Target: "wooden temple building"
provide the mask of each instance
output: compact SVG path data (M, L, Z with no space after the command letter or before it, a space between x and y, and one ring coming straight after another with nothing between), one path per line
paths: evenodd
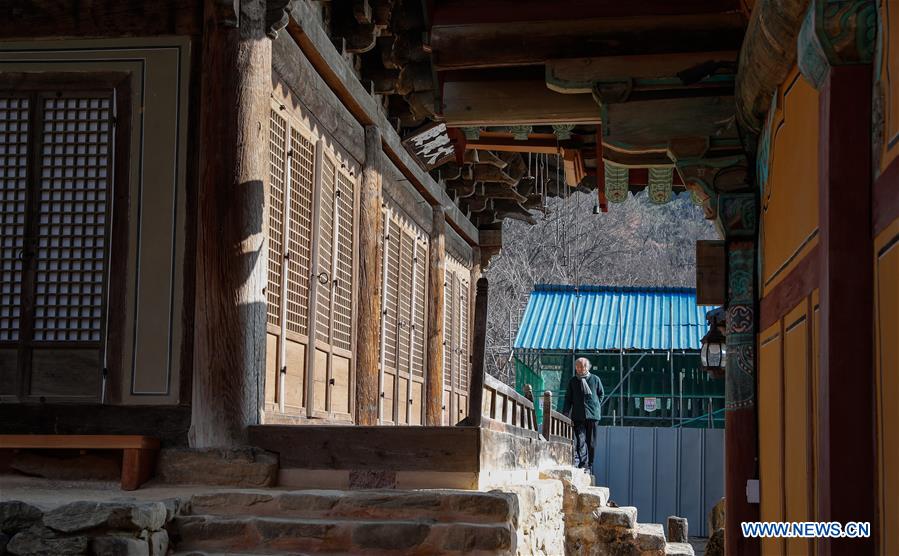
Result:
M896 554L899 544L899 145L899 6L889 0L326 0L9 0L0 15L0 434L141 434L160 438L163 447L230 448L252 445L281 451L282 462L319 469L336 461L365 469L365 443L420 451L477 442L477 429L499 423L529 438L536 434L528 405L482 374L486 284L478 278L501 247L504 219L538 219L547 197L594 191L599 215L643 188L658 204L687 189L723 235L715 257L701 260L702 278L722 277L719 301L727 310L726 427L727 554ZM739 522L750 521L870 521L870 539L746 539ZM465 472L462 458L416 461L417 471ZM565 419L558 420L558 441L565 442Z

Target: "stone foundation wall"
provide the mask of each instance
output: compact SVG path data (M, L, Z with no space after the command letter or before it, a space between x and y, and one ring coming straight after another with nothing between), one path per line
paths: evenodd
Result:
M84 501L72 502L45 512L37 507L20 501L0 501L0 553L21 556L117 555L138 556L165 556L169 547L169 536L164 528L177 512L179 504L174 500L170 502L103 502Z
M527 484L504 486L500 491L515 495L519 511L513 521L517 535L516 556L532 556L543 555L552 556L565 554L565 524L563 514L563 483L557 480L537 480Z

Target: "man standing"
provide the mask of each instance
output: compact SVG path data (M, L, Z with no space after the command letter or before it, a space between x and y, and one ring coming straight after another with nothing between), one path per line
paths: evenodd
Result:
M576 360L575 365L575 375L571 377L566 392L563 413L572 419L574 427L575 452L574 463L576 467L587 469L592 474L594 455L594 442L597 424L601 417L601 405L604 398L604 389L599 377L590 373L591 364L588 359L583 357Z

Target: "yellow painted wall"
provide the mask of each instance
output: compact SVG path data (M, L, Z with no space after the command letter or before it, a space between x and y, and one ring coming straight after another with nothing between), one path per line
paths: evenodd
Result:
M781 323L778 322L760 334L759 348L758 394L759 438L760 478L760 519L764 521L782 521L784 517L784 488L783 465L784 455L783 418L783 388ZM764 554L783 554L784 546L783 539L768 538L761 540Z
M785 517L787 521L809 521L812 514L809 496L814 487L810 480L813 417L810 412L811 398L810 370L812 357L809 349L811 342L809 320L809 304L806 298L783 319L784 403L784 433ZM809 544L808 539L787 539L786 544L787 553L791 555L808 554Z
M875 238L875 296L876 393L878 444L878 489L880 525L880 554L899 554L899 218Z
M760 458L761 519L767 521L804 521L813 519L815 514L815 418L817 374L818 303L816 290L801 300L759 335L759 390L758 394ZM818 244L819 179L818 164L819 136L819 93L794 69L780 88L772 117L767 180L763 185L761 224L761 249L762 297L773 295L777 287ZM812 554L814 545L807 540L763 539L763 554Z
M761 226L763 294L767 294L799 261L817 242L818 214L818 161L819 131L818 92L794 69L780 88L772 123L767 182L763 186Z

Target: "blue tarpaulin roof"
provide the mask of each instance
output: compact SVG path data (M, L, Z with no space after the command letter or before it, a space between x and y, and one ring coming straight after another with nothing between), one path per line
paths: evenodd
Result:
M523 350L572 350L572 333L576 333L575 351L632 350L700 350L700 339L708 332L705 316L714 306L697 306L695 289L683 288L638 288L591 286L580 286L576 292L573 286L537 285L531 295L520 325L514 347ZM575 323L572 327L572 308L575 313Z

